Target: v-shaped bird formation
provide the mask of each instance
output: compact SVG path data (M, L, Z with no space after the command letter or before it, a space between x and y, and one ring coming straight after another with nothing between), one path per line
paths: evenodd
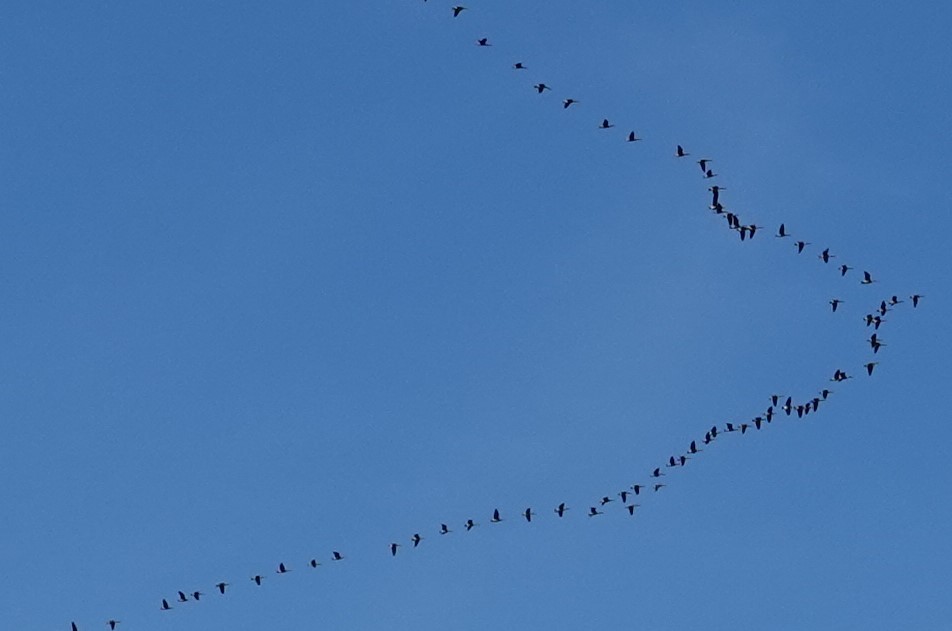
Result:
M669 479L722 440L736 440L750 433L761 431L779 419L804 419L825 409L830 396L834 393L825 382L811 392L795 395L774 393L764 397L755 414L705 428L703 434L653 467L645 467L641 473L613 490L577 507L563 502L553 507L526 506L487 510L483 514L490 527L506 528L510 522L523 522L523 527L530 527L537 519L564 519L574 510L590 519L616 514L628 518L634 518L643 501L667 488ZM393 557L427 544L429 537L420 533L433 532L436 540L448 536L463 536L480 525L476 515L433 524L402 539L381 544L381 551ZM876 356L886 344L877 332L887 320L886 315L906 304L908 309L917 309L924 295L911 292L907 301L896 294L883 298L870 297L871 309L861 318L867 328L873 327L874 331L867 340L870 352ZM722 193L729 190L718 183L707 187L710 197L706 208L715 216L723 217L728 230L736 232L740 242L752 241L765 227L754 223L746 223L725 205ZM169 612L181 607L196 606L205 594L199 589L179 590L174 597L156 596L156 609ZM773 236L781 243L793 244L794 255L802 255L812 244L782 221ZM269 576L283 576L293 573L294 565L281 559L268 572L247 577L253 588L263 587ZM702 181L721 177L712 167L716 160L706 156L695 159ZM840 385L855 377L851 367L833 367L829 381ZM868 359L856 365L858 373L871 378L879 362ZM221 580L208 585L221 597L230 596L232 583ZM815 257L825 266L837 257L830 247L824 247ZM868 286L880 282L868 269L860 268L863 273L857 284ZM617 128L612 119L604 116L593 126L600 132ZM683 144L675 144L673 158L680 161L693 156ZM826 301L837 318L846 301L836 296ZM542 81L527 84L540 96L554 88ZM843 263L834 268L840 278L849 279L853 266ZM313 571L324 567L317 557L301 560L301 564ZM468 7L456 5L449 8L451 18L463 19ZM338 550L331 550L326 558L333 563L342 562L348 557ZM561 99L562 110L582 103L573 96ZM627 130L621 138L626 142L643 141L633 130ZM520 60L509 64L513 71L527 71L530 66ZM478 47L494 46L486 35L474 40ZM112 630L117 629L121 620L110 618L104 623ZM80 631L77 623L71 622L71 631ZM452 524L462 527L458 535Z

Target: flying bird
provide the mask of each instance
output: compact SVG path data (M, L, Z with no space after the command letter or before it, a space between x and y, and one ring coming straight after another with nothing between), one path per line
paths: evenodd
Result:
M709 169L704 173L704 178L709 179L713 178L717 176L716 172L715 174L711 169Z
M637 137L634 131L630 131L630 132L627 138L627 142L635 142L641 140L641 138Z
M162 605L161 609L164 610L169 610L173 608L171 607L166 599L162 599Z
M869 362L865 364L865 367L869 376L871 376L873 372L874 368L878 363L879 362Z
M493 46L489 43L488 42L488 38L481 38L476 41L477 46L484 46L482 47L489 46Z
M664 475L663 472L661 472L660 468L655 468L653 472L652 473L652 477L656 477L654 478L660 477Z
M604 513L598 510L597 507L593 506L591 507L590 508L589 517L600 515L604 514Z
M390 549L392 556L396 556L398 549L401 545L397 543L391 543L390 545Z
M530 508L526 508L523 514L527 522L531 522L532 518L535 514L531 509L531 506Z
M491 521L493 523L498 523L502 521L500 514L498 509L494 509L493 515Z
M823 252L818 256L824 263L828 263L831 258L835 258L835 255L831 255L829 252L829 248L823 250Z
M919 300L924 297L923 295L915 294L914 294L910 296L914 309L918 306Z
M526 66L521 62L516 62L513 66L513 68L518 70L525 69L526 69Z
M708 170L707 164L713 161L710 159L700 159L696 161L700 166L701 171L706 174L706 173L709 169Z
M799 241L798 241L794 243L797 249L798 253L798 254L802 253L805 247L810 244L809 242Z
M255 581L256 585L260 586L264 577L260 575L256 575L250 578L250 580Z
M411 539L411 541L413 544L414 548L418 547L419 543L421 542L423 537L418 533L415 533Z
M845 276L847 272L853 268L845 264L842 264L839 269L841 274L841 276Z
M790 237L789 233L786 232L785 228L785 224L781 223L778 232L775 236L778 238Z
M537 91L540 95L541 94L546 90L551 90L550 86L549 86L544 83L538 83L533 86Z
M178 601L181 602L185 602L189 601L187 596L184 592L180 591L178 591Z
M472 519L468 519L464 525L464 526L468 532L469 531L477 525Z
M466 10L466 7L462 6L454 6L453 8L452 6L453 15L454 17L458 17L462 11Z
M644 485L639 484L635 484L631 486L631 487L636 496L641 494L640 493L642 488L644 488Z
M316 558L312 558L309 562L310 567L315 569L320 565L321 565L319 561L318 562Z
M640 504L631 504L624 507L628 510L629 514L633 516L635 511L635 508L640 506Z
M613 501L615 501L613 499L607 496L604 496L600 501L600 505L604 506L604 505Z
M200 597L205 594L204 593L200 591L196 591L192 592L192 598L197 601L200 601Z
M290 571L285 565L283 562L280 562L276 573L281 574L286 573Z
M665 484L657 483L659 484L654 484L654 491L657 492L662 488L663 488L667 485Z
M876 282L871 276L871 275L868 271L864 271L864 277L862 281L861 282L860 280L861 284L867 285Z
M445 523L441 524L440 532L439 534L443 535L448 534L452 532Z
M563 109L567 109L568 108L572 105L578 103L579 102L571 98L568 98L563 100Z
M611 124L608 119L603 119L602 123L599 126L600 129L606 129L613 128L615 124Z
M558 517L563 518L564 514L569 508L562 501L554 510Z
M117 626L121 621L112 619L111 619L107 621L107 625L109 626L110 630L114 631L115 630ZM74 626L74 631L76 631L75 624Z
M337 551L332 551L332 557L334 561L339 561L344 559L343 555Z
M843 300L837 299L835 298L831 300L830 299L829 303L832 307L832 312L836 312L838 305L844 302Z
M685 152L682 146L681 145L677 145L676 153L676 157L681 158L682 158L691 154Z
M225 582L224 582L220 582L215 585L215 587L219 590L220 594L224 595L226 590L226 587L230 584Z

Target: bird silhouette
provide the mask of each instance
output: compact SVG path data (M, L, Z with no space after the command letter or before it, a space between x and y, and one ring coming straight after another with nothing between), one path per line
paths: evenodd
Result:
M603 512L598 510L596 506L592 506L588 515L590 517L591 517L604 514Z
M570 98L567 98L563 100L563 109L568 109L571 105L579 103L579 102L574 99Z
M448 524L442 523L441 526L439 534L443 535L448 534L452 532L447 525Z
M876 282L868 271L864 271L864 278L860 282L865 285L871 284L875 282Z
M633 516L635 511L635 507L640 507L640 504L632 504L624 506L629 511L629 515Z
M500 514L498 509L494 509L492 519L491 517L491 522L494 523L498 523L502 521Z
M339 561L344 559L345 558L342 554L337 551L332 551L332 559L335 561Z
M841 277L846 275L847 272L853 268L845 264L842 264L839 269L841 274Z
M253 581L257 584L255 585L261 586L262 582L265 577L261 575L255 575L249 579Z
M718 174L717 174L710 169L709 169L704 173L704 178L709 179L716 177L717 177Z
M614 127L614 124L611 124L608 119L603 119L602 123L599 126L600 129L609 129Z
M398 549L400 546L400 544L392 542L390 545L390 549L391 553L392 556L396 556Z
M691 155L685 151L681 145L677 145L676 152L676 157L681 158L688 156L689 155Z
M118 625L118 624L122 621L118 620L111 619L106 622L107 626L109 626L110 630L114 631ZM74 631L77 631L75 627L75 624L74 627Z
M466 10L466 7L462 6L456 6L452 7L453 17L458 17L462 11Z
M654 484L654 491L657 492L662 488L666 487L667 486L666 484L658 483L656 484Z
M224 595L226 590L226 587L230 584L226 582L220 582L215 585L215 587L219 590L220 594Z
M701 172L706 174L708 170L708 163L714 161L710 159L700 159L696 161L698 165L699 164Z
M527 522L532 522L532 517L536 514L530 509L532 508L526 508L524 512L523 511L523 515Z
M779 228L778 233L774 236L778 238L783 238L788 237L791 235L785 231L785 224L781 223Z
M471 519L468 519L464 525L465 529L468 531L472 530L477 524Z
M204 593L200 591L195 591L193 592L192 593L192 598L196 601L200 601L201 596L205 594Z
M564 516L565 511L570 510L562 501L554 510L554 511L560 519Z
M413 543L413 547L415 548L419 545L423 538L419 533L415 533L411 538L411 542Z
M187 596L184 592L180 591L178 591L178 601L181 602L185 602L189 601Z
M515 62L517 63L513 64L513 69L522 70L522 69L526 69L526 66L521 62Z
M828 263L831 258L835 258L835 255L831 255L829 252L829 248L823 250L823 251L819 256L819 257L824 263Z
M871 376L873 372L874 368L878 363L879 362L869 362L865 364L865 367L869 376Z
M78 627L75 622L71 622L71 631L78 631Z
M924 297L923 295L918 294L914 294L910 296L911 300L914 308L917 308L920 299Z
M645 488L645 485L637 484L635 484L631 486L631 488L637 497L638 494L639 496L642 489Z
M664 475L660 468L655 468L652 473L652 477L656 477L654 478L660 477Z
M166 599L162 599L162 604L161 609L164 610L171 610L172 608Z
M627 138L627 142L635 142L641 140L641 138L637 137L634 131L630 131L630 132Z
M843 300L837 299L835 298L829 301L829 303L832 308L832 312L836 312L838 305L844 302Z
M321 565L319 561L316 558L312 558L309 562L309 566L316 569L317 567Z
M282 561L278 567L275 573L282 574L286 573L290 571L285 565Z
M493 45L488 42L488 38L481 38L476 41L476 45L484 47L491 46Z
M803 251L806 246L811 244L812 243L801 241L796 241L795 243L796 249L797 247L798 254L803 252Z
M544 83L538 83L533 86L539 94L541 94L546 90L551 90L551 87Z

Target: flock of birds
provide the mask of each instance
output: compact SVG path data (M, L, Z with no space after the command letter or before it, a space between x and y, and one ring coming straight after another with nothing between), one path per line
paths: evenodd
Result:
M682 452L670 455L663 463L647 471L643 480L631 484L622 489L596 498L580 509L589 519L605 515L610 504L617 504L623 514L633 517L641 504L636 501L649 493L658 493L667 486L667 470L683 468L706 447L728 435L760 431L777 419L795 416L800 419L818 412L833 392L827 383L813 393L796 399L791 395L775 393L765 399L763 411L751 417L711 426L701 438L693 439ZM740 241L752 240L765 227L751 223L743 223L738 215L725 207L720 194L727 188L714 184L707 189L711 196L707 209L726 220L726 227L738 233ZM907 302L896 295L890 295L871 307L863 319L867 328L872 327L874 331L867 340L874 356L886 345L877 332L888 314ZM176 596L157 599L158 609L171 612L180 603L199 602L206 593L199 590L177 591ZM773 236L781 240L789 238L797 254L803 254L812 243L796 239L781 222ZM388 547L391 556L396 557L402 547L418 548L426 538L417 531L403 543L394 540ZM714 159L704 157L693 160L699 167L702 179L709 180L719 177L711 168ZM530 524L540 515L530 506L519 510L514 518ZM837 367L828 381L839 384L856 376ZM550 509L557 519L563 519L572 507L563 502ZM816 257L824 264L830 264L837 256L825 247ZM496 507L487 521L491 524L499 524L509 519ZM232 583L220 581L211 586L219 596L224 596ZM455 532L448 523L440 523L435 532L438 538ZM276 575L285 575L292 571L289 564L280 561L272 572ZM879 362L868 360L860 367L870 378ZM481 524L470 517L459 525L467 533ZM877 283L871 272L863 270L860 285L871 285ZM692 156L680 143L672 154L679 160ZM917 309L924 295L914 293L908 296L908 304ZM552 90L547 83L538 82L532 87L539 95ZM844 277L855 268L844 263L835 267L840 276ZM253 574L249 579L257 586L261 586L269 574ZM346 557L339 551L333 550L328 559L333 563L344 561ZM305 562L305 566L315 570L323 565L320 559L311 558ZM459 18L468 7L458 5L451 7L452 17ZM616 127L608 118L603 118L597 129L606 130ZM833 298L828 302L834 314L845 300ZM581 102L573 98L566 98L561 101L564 110ZM642 140L633 130L624 137L628 143ZM476 45L482 47L493 46L487 37L476 39ZM517 61L511 65L514 71L527 70L525 62ZM121 620L109 619L105 625L112 630L116 630ZM71 631L79 631L78 624L71 622Z

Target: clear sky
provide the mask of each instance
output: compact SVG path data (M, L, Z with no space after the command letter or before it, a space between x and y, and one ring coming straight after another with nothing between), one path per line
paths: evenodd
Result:
M0 627L12 629L100 629L114 617L122 630L607 628L846 629L940 628L952 617L949 383L949 255L952 104L952 4L937 2L595 2L472 0L456 19L448 2L8 2L0 8L0 530ZM765 410L771 392L805 401L826 385L835 391L815 415L776 419L760 432L720 436L681 469L664 468L666 488L643 497L633 518L615 501L591 519L587 507L637 482L717 424L745 422ZM894 293L906 301L887 314L874 376L863 315ZM747 242L708 209L714 181L727 208L762 229ZM176 590L206 592L201 602L175 603ZM703 179L697 158L710 158L717 178ZM572 508L561 521L551 511L562 500ZM231 583L225 597L211 592L218 580ZM856 377L831 385L836 368ZM538 514L530 525L518 516L528 506ZM836 258L826 265L816 257L827 246ZM792 238L773 237L782 221ZM878 282L861 286L863 269ZM811 242L799 256L792 241Z

